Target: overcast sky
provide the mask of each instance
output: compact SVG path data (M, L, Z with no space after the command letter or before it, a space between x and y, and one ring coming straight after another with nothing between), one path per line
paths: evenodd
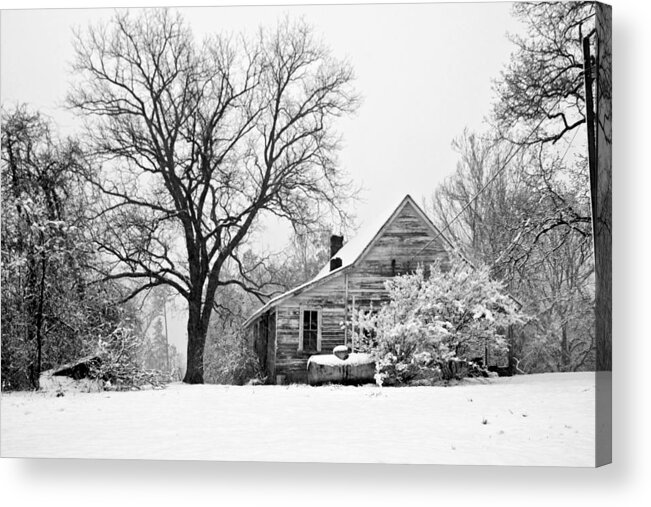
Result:
M180 9L198 38L213 31L253 31L258 25L271 24L286 14L304 17L338 57L347 58L355 69L357 89L364 98L357 115L339 122L344 145L340 158L341 165L364 190L352 208L362 226L410 193L418 203L432 193L439 182L454 171L458 158L450 142L466 128L480 130L493 102L492 83L507 62L513 48L505 33L519 31L522 27L511 15L512 3L446 3L419 5L362 5L282 7L201 7ZM75 78L68 70L72 59L71 28L110 18L112 11L101 9L3 10L1 22L1 97L4 106L24 102L52 117L64 134L76 132L77 122L62 106L69 83Z

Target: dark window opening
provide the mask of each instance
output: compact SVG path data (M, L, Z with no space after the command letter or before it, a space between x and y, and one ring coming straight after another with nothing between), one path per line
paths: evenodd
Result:
M392 259L391 264L392 276L395 276L396 274L396 260L394 259Z
M317 351L318 329L318 311L310 310L303 311L303 351Z

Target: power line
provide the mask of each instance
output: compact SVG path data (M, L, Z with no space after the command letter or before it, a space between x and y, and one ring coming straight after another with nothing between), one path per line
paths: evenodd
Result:
M427 243L417 252L410 258L410 262L426 249L430 245L443 234L443 231L448 230L450 227L479 196L506 168L508 164L515 156L528 142L533 135L540 129L546 118L542 118L529 134L522 142L518 144L514 151L509 154L502 166L486 183L447 224L443 229L439 230L438 234ZM553 110L560 102L563 97L559 97L551 109ZM566 152L563 156L567 153L567 149Z
M559 163L562 163L570 148L573 144L576 137L578 133L579 129L577 128L575 131L574 135L570 141L566 149L561 158Z

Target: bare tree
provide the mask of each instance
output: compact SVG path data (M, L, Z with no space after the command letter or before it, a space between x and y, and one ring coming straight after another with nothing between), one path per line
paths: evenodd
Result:
M491 275L507 284L509 292L524 304L524 311L533 318L526 328L526 336L517 332L510 336L512 351L529 371L568 370L593 366L594 350L594 333L589 332L595 321L591 310L594 303L594 263L590 254L591 240L589 208L590 203L587 167L581 160L576 168L567 166L561 157L543 157L539 146L522 149L512 163L504 167L504 162L513 147L507 143L466 132L453 143L460 157L456 172L439 186L426 206L436 223L463 251L466 257L491 268Z
M102 197L101 210L105 234L97 237L98 245L115 260L105 278L135 282L128 297L163 284L173 288L188 301L188 363L184 382L202 384L205 338L216 293L224 287L237 285L262 297L265 289L250 282L241 258L243 247L262 215L272 214L298 224L312 224L334 209L340 212L347 196L346 183L336 165L338 142L332 120L355 110L358 100L352 89L353 72L346 63L334 59L304 23L284 20L272 31L261 29L255 39L214 35L198 45L180 15L164 10L147 10L138 18L118 12L110 23L76 34L74 70L81 78L69 95L69 105L87 119L88 142L103 165L100 177L91 178Z
M597 293L596 308L596 329L598 348L598 370L611 370L611 308L612 304L611 269L612 260L611 233L611 145L612 96L611 69L612 62L611 43L611 8L594 2L556 2L514 3L514 13L526 24L528 32L525 36L512 38L517 47L510 64L497 82L498 101L495 107L495 119L502 136L520 144L553 144L573 132L573 140L579 130L588 142L590 157L590 182L592 197L592 214ZM597 109L597 119L588 121L588 110ZM522 131L533 133L524 137Z
M460 247L467 258L495 267L503 253L518 236L518 229L522 227L523 222L512 213L521 203L512 201L516 196L512 189L522 185L522 175L517 171L504 170L503 163L508 155L508 150L504 143L465 130L452 144L459 157L455 173L444 181L424 204L439 226L454 243ZM512 164L519 167L525 164L528 154L522 153Z
M499 100L495 103L495 117L501 133L515 141L530 144L556 142L568 133L584 125L586 121L582 43L582 34L588 34L594 27L594 2L546 2L532 3L518 2L513 5L513 14L526 24L527 32L525 36L514 36L510 38L516 47L511 62L497 81L496 88ZM523 140L521 127L525 126L528 133L540 120L544 120L533 135Z

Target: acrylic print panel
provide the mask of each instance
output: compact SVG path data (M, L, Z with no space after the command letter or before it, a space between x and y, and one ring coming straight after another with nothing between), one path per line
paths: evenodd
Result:
M457 3L406 5L328 5L142 9L11 10L2 12L2 380L1 447L2 457L587 466L610 463L611 279L611 8L589 3Z

